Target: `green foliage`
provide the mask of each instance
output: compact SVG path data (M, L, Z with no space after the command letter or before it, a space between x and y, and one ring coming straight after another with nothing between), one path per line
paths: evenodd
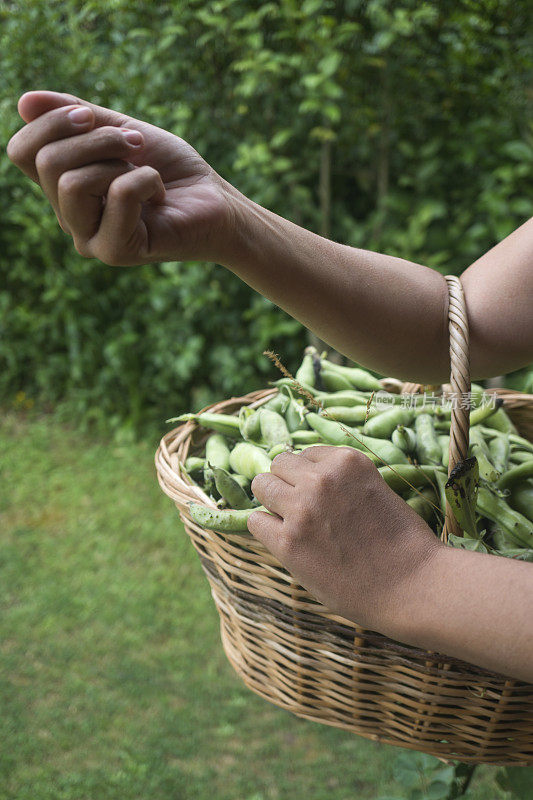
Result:
M376 249L424 263L446 272L459 272L533 213L531 178L533 151L528 75L532 58L527 36L527 0L452 0L439 4L409 0L315 0L254 3L249 0L178 0L135 4L127 0L33 0L0 2L0 138L4 143L20 125L15 102L24 90L43 87L67 91L155 123L188 139L219 173L255 200L298 223L354 246ZM301 326L221 268L206 264L166 264L129 269L110 268L78 256L38 189L0 157L0 399L11 403L18 393L55 405L85 422L137 431L146 425L220 397L260 387L272 370L260 353L267 346L282 353L287 366L295 369L306 335ZM330 163L331 183L320 182L322 163Z
M405 793L401 796L382 796L378 800L451 800L473 796L469 790L474 773L481 768L466 763L454 762L446 765L436 758L423 753L411 751L403 751L396 758L393 767L393 775ZM495 780L500 788L518 800L529 800L533 795L533 767L507 767L496 771Z
M497 773L496 781L501 788L510 793L519 800L529 800L533 795L533 767L517 767L515 768L504 768Z
M395 759L393 771L394 777L404 790L403 800L449 800L460 795L455 793L459 783L456 773L456 767L452 765L444 765L439 759L423 753L404 751ZM383 797L379 800L402 800L402 798Z

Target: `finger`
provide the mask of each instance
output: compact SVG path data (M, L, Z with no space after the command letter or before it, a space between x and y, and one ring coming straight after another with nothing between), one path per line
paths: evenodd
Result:
M165 199L165 188L158 171L148 166L143 166L116 178L109 186L99 231L88 243L91 253L105 263L116 266L122 266L146 263L147 256L157 261L157 253L151 252L147 226L142 218L143 202L159 203Z
M280 478L270 473L261 473L253 479L251 486L254 495L259 501L263 505L269 510L283 518L285 517L290 506L294 501L294 488L285 482Z
M47 144L38 151L35 160L40 185L58 214L58 184L60 176L64 173L92 163L112 159L122 159L127 160L142 147L143 138L139 132L121 129L107 126L100 128L78 136L51 142Z
M311 466L308 460L302 458L302 453L283 452L275 457L272 462L270 472L279 477L292 486L296 486L297 479L303 475Z
M172 165L170 172L174 169L173 165L176 154L176 142L180 141L174 134L143 121L129 116L123 113L94 104L70 94L48 91L34 91L23 94L18 105L20 116L31 126L42 132L42 126L46 127L51 112L64 114L66 107L74 105L89 109L94 116L93 128L106 127L128 128L140 131L144 135L145 145L135 159L130 159L137 167L148 163L164 175L164 171Z
M60 177L58 183L58 210L65 227L72 236L76 247L80 254L85 255L85 243L96 234L100 226L104 203L103 199L107 194L110 184L119 176L136 168L132 165L120 160L110 160L89 165L65 172Z
M96 126L105 125L122 126L130 119L127 115L94 104L71 94L44 90L25 92L18 101L18 111L23 120L28 123L50 111L72 105L82 106L90 109L94 115Z
M263 511L254 511L249 517L247 523L249 532L266 546L271 552L276 553L276 549L282 537L283 522L280 518L267 513Z
M35 182L39 182L39 178L35 164L35 158L40 149L51 142L75 136L93 129L94 116L90 110L77 105L69 105L63 108L51 111L39 119L26 125L11 138L7 146L7 154L10 160L22 171ZM84 119L79 118L80 112L88 112L89 116Z

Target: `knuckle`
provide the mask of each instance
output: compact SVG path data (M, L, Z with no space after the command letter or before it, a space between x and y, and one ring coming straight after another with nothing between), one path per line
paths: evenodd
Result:
M282 465L286 460L287 462L287 456L290 456L289 457L294 454L287 451L277 454L272 461L272 466L278 467Z
M314 477L314 484L315 492L319 495L328 494L334 486L337 480L335 473L330 469L326 469L318 474Z
M343 447L339 449L337 456L338 461L343 467L350 468L358 467L359 465L363 465L369 461L368 457L362 452L354 448L347 447Z
M66 194L70 195L79 193L83 185L83 181L76 175L71 172L65 172L58 178L58 191L62 194Z
M19 163L20 157L20 153L19 138L16 133L9 141L6 148L6 153L9 159L15 164Z
M35 166L39 174L40 172L48 172L52 169L54 162L54 156L53 149L49 146L45 144L37 153L35 157Z
M108 192L108 196L109 198L118 202L125 202L135 197L136 193L136 188L131 181L116 179L111 183Z
M127 144L119 128L112 126L103 126L98 129L98 136L100 143L107 147L111 147L116 148L118 143L123 149L127 149Z
M253 493L256 490L264 494L268 489L272 482L271 477L269 473L260 473L252 480L251 487Z
M100 247L98 251L95 255L99 260L108 265L118 267L127 265L126 261L116 247L104 246L106 247Z
M105 262L110 266L115 267L119 267L128 266L130 262L125 256L118 253L111 255Z
M73 242L77 253L81 256L85 258L91 258L92 254L86 242L84 242L74 237Z

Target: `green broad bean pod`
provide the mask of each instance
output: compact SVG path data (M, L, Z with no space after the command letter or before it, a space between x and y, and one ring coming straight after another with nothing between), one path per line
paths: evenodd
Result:
M450 428L450 421L439 420L438 418L435 418L434 423L434 429L437 434L449 434Z
M271 382L271 385L278 388L278 391L284 387L290 388L296 394L299 396L298 388L293 379L284 377L275 381ZM310 395L318 398L320 394L328 394L319 391L315 386L303 381L298 381L299 385Z
M435 482L438 492L438 493L443 521L444 522L446 511L446 485L448 478L446 472L436 470L435 475Z
M437 436L442 452L442 464L447 468L449 465L449 453L450 437L447 435L441 434Z
M211 530L222 532L248 532L247 522L250 516L255 510L265 511L270 514L265 507L260 506L249 509L240 510L230 509L214 509L192 502L189 505L190 515L195 522L202 527Z
M514 485L533 477L533 459L518 465L509 470L499 478L497 485L500 490L511 489Z
M303 402L295 399L291 396L289 399L289 403L284 416L287 428L291 434L295 431L305 429L307 425L305 418L305 408Z
M293 445L303 444L316 444L321 442L321 438L319 434L313 430L308 429L295 431L291 434Z
M402 424L399 424L391 435L391 441L400 449L405 453L410 456L414 455L416 448L416 435L413 429Z
M201 426L215 431L232 438L239 438L240 434L239 425L239 420L237 416L218 414L210 412L204 412L200 414L187 413L174 418L168 419L167 422L182 422L193 421Z
M352 390L348 390L346 391L328 393L318 393L317 397L325 408L334 407L347 407L366 406L371 396Z
M327 362L322 362L322 369L326 369L331 372L335 372L348 380L353 388L368 392L377 391L381 389L381 385L378 379L362 368L342 366L329 361Z
M409 426L415 417L414 412L410 409L402 407L398 407L384 411L366 422L363 428L363 433L369 436L386 439L389 439L398 425Z
M291 447L284 443L278 443L268 450L268 457L273 460L277 456L284 452L291 452Z
M315 372L313 364L313 356L311 352L306 352L302 361L302 362L295 375L295 379L302 385L306 384L311 387L314 387L315 383Z
M336 447L336 445L331 445L322 441L314 443L296 445L295 449L298 453L309 448L314 447L321 446ZM378 466L383 466L383 460L367 450L362 450L365 456L370 459L374 465ZM345 446L344 444L339 446Z
M419 462L425 464L442 464L442 450L436 434L434 421L432 416L426 413L422 413L416 416L415 423L415 431L417 439L417 446L416 450Z
M517 433L516 428L503 408L499 408L487 418L483 419L483 424L486 426L504 433L510 433L515 434ZM474 411L471 416L476 412Z
M477 509L480 514L493 522L511 537L514 542L522 547L533 548L533 527L531 522L524 516L510 507L504 499L493 492L488 488L484 486L480 486L478 491L477 504Z
M504 535L496 540L498 553L506 557L520 561L533 562L533 549L529 549L524 547L517 547L508 544L509 538Z
M213 470L206 461L203 472L203 486L204 490L207 494L211 495L215 494L216 487Z
M484 400L486 395L486 391L484 387L480 385L475 383L471 383L470 394L472 408L478 407L482 404Z
M489 420L497 416L498 412L501 408L502 402L498 402L494 406L488 405L475 408L471 411L469 420L471 428L480 424L489 425Z
M205 448L205 458L211 467L219 467L225 470L229 470L229 460L230 450L228 446L226 438L222 434L214 433L207 440Z
M266 446L270 448L277 444L282 444L291 445L291 437L284 417L276 412L269 409L261 409L258 411L260 424L261 436Z
M270 471L271 460L263 449L249 442L241 442L236 444L230 454L230 465L234 472L238 473L245 476L251 480L258 474Z
M447 476L445 472L441 470L435 465L428 465L426 464L417 466L403 463L399 463L383 467L377 469L386 482L389 487L398 493L404 493L410 489L409 485L417 487L435 484L439 473L446 483Z
M527 518L531 522L533 523L533 480L530 479L523 483L512 487L508 501L512 508L513 508Z
M322 437L324 443L341 446L349 446L359 450L370 456L371 452L387 464L394 463L407 463L407 457L400 449L387 440L370 437L362 434L358 431L347 427L314 413L309 413L307 417L308 425Z
M325 409L327 413L327 418L349 425L355 425L364 423L368 415L368 419L375 416L377 412L373 408L367 409L367 405L355 405L353 406L330 406Z
M220 495L226 502L229 507L233 509L246 509L253 508L254 505L243 488L226 469L213 466L213 472L216 487Z
M516 450L510 452L509 458L509 462L514 465L522 463L526 463L532 460L533 456L531 452L520 450Z
M205 464L205 459L200 457L190 456L192 457L187 458L184 464L185 471L189 474L192 474L198 472L202 472L204 468Z
M490 458L496 470L501 474L507 470L508 466L510 451L510 443L508 435L499 433L488 441L488 445Z
M354 388L353 383L344 375L326 367L323 367L320 372L320 377L323 385L326 390L331 392L345 390L349 390Z
M261 440L261 435L260 414L259 410L254 409L244 406L240 409L238 417L239 423L239 428L241 436L245 441L249 441L253 443L259 443Z
M533 453L533 443L522 437L516 434L511 433L508 437L510 444L513 448L517 447L523 450L530 451L528 452Z
M251 480L245 476L238 473L231 473L232 478L244 489L248 492L250 492L250 486Z
M482 478L490 482L494 482L499 478L499 474L491 460L488 446L481 432L475 428L470 428L470 445L469 449L471 453L478 460L479 473Z
M285 414L286 411L289 404L289 396L286 394L278 391L278 393L271 398L259 408L267 408L275 411L280 414Z
M431 521L434 511L433 505L435 502L435 493L433 489L429 488L423 488L420 494L414 494L406 500L407 504L423 519L428 523Z

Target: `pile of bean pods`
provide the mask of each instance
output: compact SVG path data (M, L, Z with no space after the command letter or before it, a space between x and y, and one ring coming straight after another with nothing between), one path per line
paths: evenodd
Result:
M269 471L273 457L286 450L298 451L320 444L355 447L365 453L375 464L386 483L406 501L439 535L442 530L449 481L447 473L451 408L445 400L429 403L424 395L401 395L385 392L376 377L362 369L337 365L308 347L294 380L283 378L275 382L278 392L255 410L244 405L236 415L212 413L185 414L167 421L193 421L210 432L202 452L190 456L180 467L216 504L216 509L197 503L190 503L190 513L195 522L204 528L226 532L247 532L247 520L252 511L261 507L251 492L251 482L258 473ZM533 444L521 437L499 401L490 402L482 387L472 384L469 463L475 464L475 492L470 516L471 524L463 537L449 536L450 545L533 561Z

